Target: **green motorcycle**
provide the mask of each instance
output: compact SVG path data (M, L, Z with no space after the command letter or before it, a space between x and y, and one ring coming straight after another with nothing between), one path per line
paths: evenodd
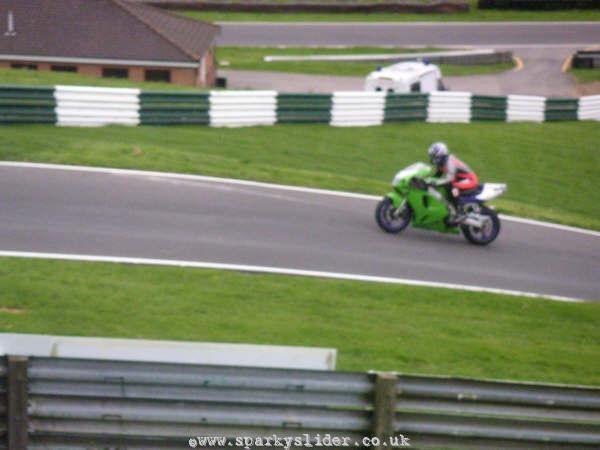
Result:
M451 220L454 206L448 201L447 187L431 184L434 180L432 167L421 162L413 164L398 172L392 182L393 189L376 206L375 217L380 228L389 233L400 233L412 222L413 227L446 233L463 234L468 241L477 245L486 245L495 240L500 231L500 221L496 212L484 203L501 195L506 191L508 185L497 183L485 183L463 194L457 201L460 212L458 221Z

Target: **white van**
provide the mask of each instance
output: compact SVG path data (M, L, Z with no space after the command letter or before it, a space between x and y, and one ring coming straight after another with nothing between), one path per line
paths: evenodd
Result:
M393 93L428 92L440 90L444 90L441 71L436 65L422 62L401 62L396 64L378 69L372 72L367 76L365 84L365 90L370 91L381 91Z

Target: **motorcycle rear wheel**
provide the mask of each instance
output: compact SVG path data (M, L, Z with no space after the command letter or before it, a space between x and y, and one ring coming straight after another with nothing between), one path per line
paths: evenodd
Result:
M483 227L477 227L470 225L461 225L461 229L465 238L472 244L484 246L489 244L496 239L500 231L500 221L496 212L488 208L482 207L478 213L482 216L487 216L488 220Z
M409 224L412 218L413 211L408 204L404 203L400 208L396 208L390 198L384 197L377 205L375 213L376 222L383 231L394 234L399 233L405 229Z

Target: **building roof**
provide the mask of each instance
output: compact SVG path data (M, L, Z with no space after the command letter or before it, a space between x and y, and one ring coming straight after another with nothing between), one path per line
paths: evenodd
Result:
M221 28L215 25L183 17L149 6L124 0L1 0L0 5L0 55L55 57L82 59L98 59L175 62L197 62L213 44Z

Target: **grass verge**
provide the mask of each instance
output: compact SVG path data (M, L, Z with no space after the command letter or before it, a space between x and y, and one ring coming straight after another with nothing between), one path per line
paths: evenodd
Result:
M370 369L432 374L596 385L600 385L600 304L573 304L479 293L294 277L233 273L205 270L0 258L0 331L68 335L158 339L328 347L338 348L338 370L365 371Z
M288 72L337 76L348 76L365 77L378 66L386 66L392 64L392 61L385 62L361 61L354 62L344 61L282 61L264 62L264 56L344 55L371 54L392 54L439 51L443 49L429 48L415 49L371 47L325 48L289 47L282 48L272 47L219 47L217 52L219 67L223 69ZM461 65L445 64L439 65L444 76L457 76L490 74L502 72L512 69L514 64L501 64Z
M261 13L239 12L199 11L184 10L175 11L179 14L196 19L214 22L243 21L318 22L422 22L457 22L461 21L472 22L534 21L538 22L549 21L600 21L600 10L592 10L576 9L549 11L529 11L490 9L479 9L477 0L470 0L470 11L458 13L439 13L435 14L423 13L374 13L370 14L362 13Z
M600 67L595 69L570 69L570 73L574 75L578 83L590 83L600 81Z
M589 122L529 123L509 123L433 124L410 122L371 127L342 128L325 125L284 125L227 129L198 126L169 127L167 134L164 127L131 127L65 128L43 125L3 126L0 147L0 160L71 164L201 174L381 195L388 190L390 181L396 171L412 162L426 160L426 148L434 141L442 140L477 172L483 181L508 182L509 192L493 203L505 213L600 230L600 203L594 201L598 188L596 169L600 166L600 155L597 150L598 123Z
M45 86L66 85L108 87L135 88L150 90L196 90L191 86L179 86L171 83L135 81L125 79L96 77L73 73L16 69L10 69L0 68L0 85L18 85Z
M403 52L432 51L427 49L409 50L398 48L365 47L363 48L355 47L339 49L321 48L218 47L217 52L219 69L269 71L337 76L350 76L365 77L379 65L388 65L393 63L308 61L298 62L264 62L263 57L268 55L349 54L399 53ZM44 86L65 85L134 88L149 90L176 91L189 90L206 91L211 89L202 89L191 86L181 86L170 83L136 81L124 79L95 77L72 73L11 69L0 69L0 85L19 85ZM513 64L455 65L444 64L439 66L444 76L463 76L499 73L514 68Z

